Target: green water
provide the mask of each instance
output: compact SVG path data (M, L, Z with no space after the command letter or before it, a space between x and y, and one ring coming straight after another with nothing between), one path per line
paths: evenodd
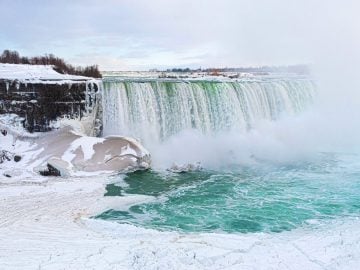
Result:
M360 165L358 156L350 155L323 154L313 162L301 162L290 165L258 165L243 167L229 168L219 171L204 170L199 172L177 173L148 171L131 173L124 178L120 175L115 183L107 186L105 196L125 196L129 194L141 194L153 196L153 201L132 206L126 211L109 210L96 217L107 220L112 220L160 230L175 230L185 232L239 232L243 233L258 232L278 232L287 231L302 226L314 226L336 218L360 216Z
M300 77L294 78L262 78L246 79L238 81L187 81L181 80L177 81L151 80L124 80L120 78L106 78L103 85L104 135L125 135L138 138L147 143L162 142L184 130L195 129L205 134L215 134L236 129L237 130L245 131L254 126L260 120L267 120L271 121L279 119L282 115L295 116L302 112L312 104L316 94L316 85L311 79Z

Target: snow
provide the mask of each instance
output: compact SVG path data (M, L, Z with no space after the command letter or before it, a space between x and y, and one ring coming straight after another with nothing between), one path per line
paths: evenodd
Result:
M150 154L147 149L146 149L140 144L138 140L136 140L133 138L125 136L115 135L112 135L104 137L107 138L120 138L128 141L135 145L140 151L142 156L150 155ZM124 149L125 152L120 153L123 155L129 154L133 154L133 152L129 152L128 148Z
M89 81L94 79L82 76L63 74L56 72L53 68L53 66L47 65L37 65L15 64L0 64L0 79L11 81L16 81L24 83L38 83L57 84L70 83L74 81ZM8 83L7 86L8 89Z
M125 224L92 219L90 217L110 208L124 209L133 204L152 199L145 196L104 197L104 187L110 180L106 178L98 177L94 178L83 178L61 179L47 178L40 184L29 181L20 181L10 184L4 179L0 179L0 220L0 264L3 269L158 269L162 270L183 269L309 269L357 269L360 262L360 219L352 219L337 221L319 228L306 227L288 232L268 234L263 233L249 234L220 234L216 233L198 234L183 234L175 232L161 232Z
M102 143L103 143L105 139L104 138L90 137L80 137L72 142L70 146L63 155L62 159L70 163L76 155L74 153L80 146L84 155L84 160L88 160L91 159L95 152L93 148L95 144Z
M23 129L22 121L25 119L22 117L17 116L19 115L13 114L0 114L0 128L4 129L10 127L11 125L11 130L15 132L16 132L17 135L19 135L26 132L24 128Z
M120 155L132 155L136 156L137 154L135 150L131 148L129 144L127 144L127 145L121 148L121 152Z
M84 133L87 129L84 124L83 120L67 119L62 119L58 121L59 129L50 132L30 134L21 125L22 118L14 114L5 114L0 116L0 129L8 131L4 135L0 133L0 150L8 151L10 156L18 155L22 158L17 162L11 158L7 161L0 164L0 177L8 177L8 181L15 182L27 178L41 178L39 172L46 170L48 164L60 171L62 176L73 177L88 177L96 175L107 175L119 172L149 168L151 160L149 153L140 143L133 139L119 136L102 138L86 136Z
M282 79L285 77L291 78L292 77L299 79L308 79L310 75L301 75L289 73L273 73L263 74L259 75L255 73L241 72L221 72L217 75L215 75L211 72L179 72L181 73L173 72L149 71L106 71L102 73L103 77L106 81L136 81L140 82L157 81L187 82L196 81L230 82L235 81L261 81L271 79Z

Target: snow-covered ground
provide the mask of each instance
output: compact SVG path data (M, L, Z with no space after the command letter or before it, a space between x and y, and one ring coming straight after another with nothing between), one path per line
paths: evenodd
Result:
M360 220L347 220L316 229L306 228L278 234L181 234L174 232L160 232L128 225L96 220L88 218L108 208L124 207L148 198L143 196L113 197L103 197L106 177L65 179L57 178L40 178L33 181L22 181L7 183L7 179L1 178L0 183L0 263L1 269L185 269L336 269L357 269L360 264Z
M57 73L53 68L53 66L47 65L37 65L15 64L0 64L0 79L12 81L16 80L20 82L27 83L57 83L61 82L64 83L68 83L71 81L88 81L92 79L92 78L82 76L63 74Z
M154 80L159 81L214 81L220 82L237 81L251 81L270 80L289 78L295 78L299 79L304 78L308 79L311 76L307 75L301 75L293 73L267 73L261 74L245 72L221 72L217 73L209 72L172 72L150 71L103 71L102 74L105 81L118 80L143 81L150 81Z

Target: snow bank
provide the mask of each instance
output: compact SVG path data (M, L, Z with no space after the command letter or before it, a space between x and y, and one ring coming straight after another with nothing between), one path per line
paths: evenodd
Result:
M9 152L13 156L17 155L21 157L20 161L9 160L3 163L0 168L0 177L6 175L12 181L16 181L25 177L33 177L40 172L44 174L49 175L51 169L59 171L61 176L81 176L98 175L123 171L130 171L140 169L146 169L150 167L150 155L146 149L144 149L140 143L132 139L123 137L112 137L104 138L90 137L80 133L83 128L81 128L81 122L73 120L65 122L68 124L56 131L46 133L30 134L23 130L18 130L3 123L0 117L0 129L7 131L0 135L0 150L4 150ZM74 128L70 124L77 123ZM11 116L3 117L7 120Z
M101 177L95 178L63 179L52 180L48 178L41 184L25 181L9 184L0 179L0 220L0 264L3 269L153 269L165 270L238 269L275 269L279 270L298 269L357 269L360 264L360 221L356 219L338 221L316 229L309 227L281 233L265 234L182 234L174 232L161 232L113 222L89 219L92 216L116 205L128 205L137 201L136 196L122 197L104 197L104 185L109 180ZM146 200L141 197L137 200Z
M15 64L0 64L0 79L11 81L15 81L16 80L23 83L58 83L60 82L65 83L69 83L72 81L88 81L93 79L91 78L82 76L63 74L57 73L53 68L53 66L47 65L37 65Z

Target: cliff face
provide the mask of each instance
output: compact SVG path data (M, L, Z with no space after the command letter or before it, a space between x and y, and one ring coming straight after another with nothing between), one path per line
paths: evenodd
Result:
M40 66L5 64L0 64L0 160L1 166L0 175L10 178L20 178L24 175L40 174L61 176L99 174L142 169L147 169L150 165L150 154L134 139L123 137L94 138L102 134L102 105L101 101L102 83L98 80L91 78L57 73L51 66ZM45 132L64 124L61 128L45 135L27 133L21 126L21 122L28 132ZM59 122L60 118L66 118Z
M52 130L52 121L56 120L58 117L81 118L85 115L93 110L98 98L99 87L96 82L88 81L76 81L59 84L55 83L44 83L38 82L32 83L0 79L0 114L9 113L14 113L24 118L23 126L30 132L42 132Z

